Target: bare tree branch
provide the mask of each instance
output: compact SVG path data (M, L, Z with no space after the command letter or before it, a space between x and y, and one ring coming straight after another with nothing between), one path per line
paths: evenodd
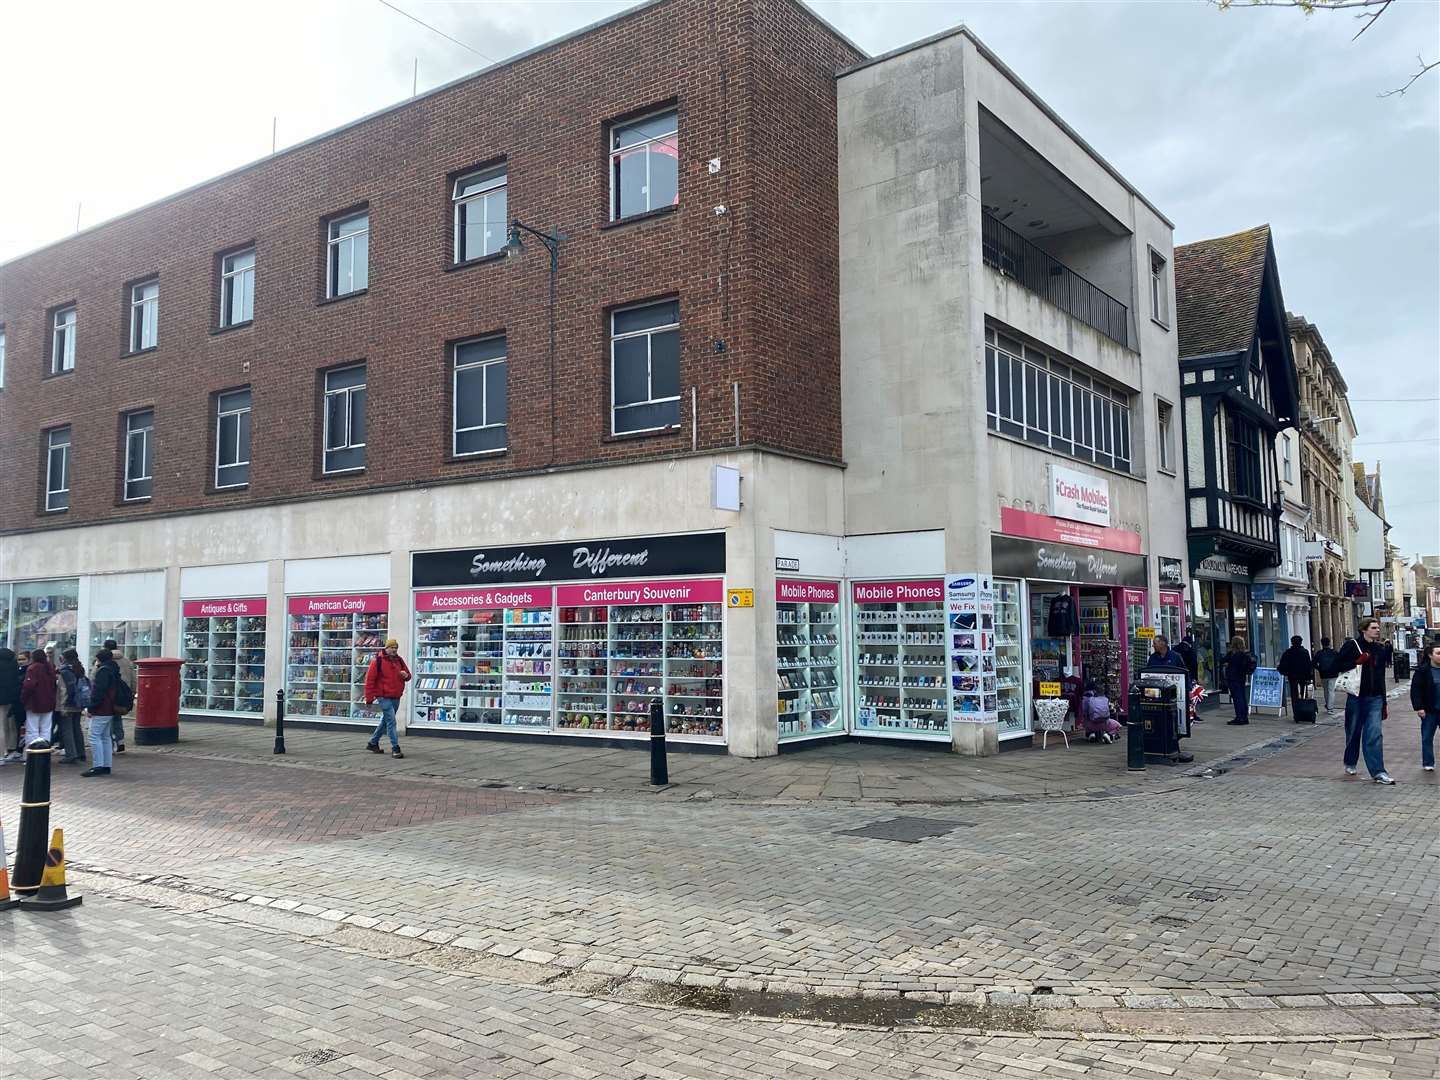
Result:
M1430 71L1440 66L1440 61L1428 63L1424 62L1423 56L1417 55L1417 61L1420 65L1419 70L1415 72L1404 86L1380 93L1376 96L1382 98L1393 96L1403 96L1415 82Z
M1372 11L1362 12L1354 17L1365 20L1364 24L1351 40L1356 40L1368 30L1374 23L1389 7L1393 0L1385 0Z

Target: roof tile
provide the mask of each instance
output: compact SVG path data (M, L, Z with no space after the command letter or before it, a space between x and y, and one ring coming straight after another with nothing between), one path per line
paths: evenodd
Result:
M1239 233L1180 246L1175 249L1175 267L1179 353L1182 360L1187 357L1245 350L1255 332L1266 263L1272 237L1268 223Z

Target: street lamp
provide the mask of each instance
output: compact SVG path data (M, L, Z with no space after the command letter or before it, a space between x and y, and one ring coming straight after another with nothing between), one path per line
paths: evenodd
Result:
M554 228L548 233L542 232L525 224L518 219L512 219L505 251L507 259L516 258L522 255L524 250L522 233L527 233L539 240L549 252L549 382L551 423L550 464L555 465L556 449L556 381L555 374L556 296L559 250L561 244L569 239Z

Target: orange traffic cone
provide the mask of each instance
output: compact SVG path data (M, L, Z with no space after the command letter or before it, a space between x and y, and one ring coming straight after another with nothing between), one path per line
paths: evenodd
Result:
M70 896L67 891L64 866L63 829L56 828L53 832L51 845L46 855L46 863L38 889L34 894L23 898L20 903L23 909L48 911L65 909L83 903L80 895Z
M7 910L18 906L19 901L11 895L9 883L8 865L4 837L3 821L0 821L0 910Z

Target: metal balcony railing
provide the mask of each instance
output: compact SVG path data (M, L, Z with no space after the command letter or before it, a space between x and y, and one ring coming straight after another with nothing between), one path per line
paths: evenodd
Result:
M984 214L982 228L982 255L985 263L1121 345L1128 347L1128 310L1126 306L988 214Z

